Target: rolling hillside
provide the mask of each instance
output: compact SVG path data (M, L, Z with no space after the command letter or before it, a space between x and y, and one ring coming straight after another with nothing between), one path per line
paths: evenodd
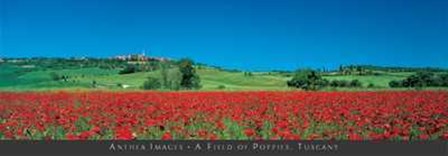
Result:
M118 74L119 70L112 70L96 68L67 69L61 70L35 70L31 71L26 68L16 66L4 65L0 65L0 90L17 91L40 90L73 90L96 89L119 90L140 90L140 88L148 76L156 77L160 77L160 71L142 72L122 75ZM243 90L293 90L286 86L286 81L292 78L276 73L270 73L270 74L254 72L252 76L245 76L243 72L235 72L225 71L213 68L202 68L197 70L200 77L202 86L201 90L207 91L218 90L226 90L230 91ZM351 75L343 76L323 76L329 80L350 80L357 79L362 82L363 86L370 84L374 85L376 89L390 89L387 84L392 80L398 80L403 79L414 73L411 72L403 72L401 73L384 73L380 75L371 76L355 76ZM55 81L50 77L51 73L69 76L68 81ZM97 83L97 87L93 89L92 84L94 80Z

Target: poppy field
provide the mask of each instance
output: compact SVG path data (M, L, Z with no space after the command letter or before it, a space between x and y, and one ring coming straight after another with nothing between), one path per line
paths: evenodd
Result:
M448 91L390 91L368 92L314 92L280 91L236 92L111 92L91 91L89 92L0 92L0 139L5 140L121 140L141 139L164 140L318 140L411 140L448 139Z

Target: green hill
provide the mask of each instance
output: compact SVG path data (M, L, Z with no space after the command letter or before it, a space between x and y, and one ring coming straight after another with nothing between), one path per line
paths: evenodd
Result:
M44 90L78 90L91 89L122 90L141 90L140 88L148 76L156 77L160 77L160 71L142 72L120 75L118 69L83 68L75 69L64 69L60 70L56 69L31 69L27 67L14 66L10 65L0 65L0 90L15 91ZM280 73L274 72L254 72L249 76L245 75L244 72L226 71L209 67L211 68L198 68L197 71L201 79L202 91L225 90L231 91L242 90L293 90L286 86L286 81L292 78ZM389 73L385 72L379 75L327 75L323 78L330 80L350 80L357 79L364 85L364 90L368 84L373 84L375 89L390 89L387 84L393 80L400 80L405 78L410 75L414 74L414 72L397 72ZM67 76L67 80L60 80L56 81L51 78L51 73ZM97 85L96 89L91 86L94 80ZM352 90L343 88L337 90Z
M96 68L77 69L67 70L58 70L36 71L19 74L14 72L21 70L20 69L0 66L2 72L0 80L0 90L16 90L14 91L31 90L78 89L92 89L91 85L93 81L96 81L99 89L130 90L140 89L141 86L148 76L156 77L160 77L160 71L131 73L133 74L118 75L118 70L108 70ZM222 86L226 87L222 90L284 90L288 89L285 83L287 79L279 76L255 75L250 77L246 76L242 73L226 72L213 69L202 69L197 71L201 78L202 90L218 90L218 87ZM65 75L69 77L67 81L55 81L50 78L50 73L56 73L60 75ZM127 86L126 88L120 87L119 84L122 86Z

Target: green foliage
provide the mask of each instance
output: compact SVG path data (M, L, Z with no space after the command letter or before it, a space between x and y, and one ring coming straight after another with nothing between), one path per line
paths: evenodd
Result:
M92 80L91 86L92 88L96 88L97 86L98 85L96 80Z
M66 130L62 127L58 126L51 126L47 128L43 133L43 134L46 138L50 138L56 140L65 139L66 134Z
M330 86L333 87L348 87L349 85L347 80L333 80L332 82L331 80Z
M162 89L173 90L179 90L181 89L181 85L180 85L182 77L182 75L177 67L169 69L170 68L161 68L159 80Z
M182 78L182 74L179 69L178 67L172 67L172 65L167 63L161 63L159 68L160 68L159 74L160 72L160 78L159 76L161 87L162 89L173 90L177 90L181 89L181 83L180 85Z
M222 90L226 88L226 86L224 85L220 85L216 88Z
M60 81L58 80L62 79L62 77L56 73L54 72L53 72L49 73L49 74L52 80L56 81Z
M448 86L448 73L444 74L442 74L438 77L440 78L439 81L440 81L439 85L444 86Z
M92 126L89 123L90 119L86 117L79 117L77 121L75 122L76 132L81 132L88 131L90 130Z
M160 76L161 86L164 88L168 89L170 88L168 84L168 65L164 63L161 63L160 66Z
M152 90L159 89L161 88L161 84L159 80L159 79L152 77L148 77L146 81L145 81L143 85L143 89L148 90Z
M327 84L327 83L316 71L310 70L299 70L294 76L291 80L287 81L287 85L290 87L294 87L299 88L305 90L317 90Z
M119 72L119 74L129 74L137 72L137 67L134 65L127 65L124 69Z
M188 90L193 89L197 89L201 88L199 75L196 72L196 71L193 66L194 62L192 60L188 59L183 59L180 61L179 68L179 69L182 75L181 83L180 84L183 89L187 89Z
M354 79L350 81L348 80L334 80L329 83L329 86L332 87L348 87L357 88L362 87L362 82L356 79Z
M419 129L417 125L412 125L410 128L410 139L412 140L416 140L420 139L417 137L421 135L422 134L423 134Z
M422 72L417 72L417 74L408 76L406 79L398 81L390 81L388 85L392 88L407 87L415 88L432 87L448 87L448 74L442 74L436 75L435 73L426 71L420 71Z
M244 134L244 127L239 125L237 122L233 121L230 119L224 119L224 121L223 122L226 127L226 128L222 133L220 136L221 139L227 140L231 139L240 140L245 140L249 138Z
M396 88L401 87L403 86L402 81L396 80L391 81L389 82L389 86L392 88Z
M343 66L341 65L338 70L339 74L344 75L374 75L375 73L371 70L370 70L364 66L358 65L353 65Z
M376 73L372 71L388 72L392 73L403 72L419 72L423 71L430 72L447 72L447 69L438 68L426 67L403 67L389 66L385 66L365 65L352 65L342 66L342 64L339 68L339 72L343 73L343 71L345 71L353 75L368 75L374 74ZM361 70L363 74L360 74L360 72Z
M251 77L253 76L253 73L251 72L244 72L244 76Z
M359 80L355 79L350 82L350 87L362 87L362 84Z
M267 121L266 122L265 120L262 128L260 132L261 135L263 139L267 140L272 139L275 134L272 131L272 130L274 127L274 126L271 122Z

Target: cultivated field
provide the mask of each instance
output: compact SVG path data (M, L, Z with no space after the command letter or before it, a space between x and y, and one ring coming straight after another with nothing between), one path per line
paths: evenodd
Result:
M344 140L383 140L448 139L448 91L391 91L369 92L299 92L295 91L257 92L98 92L0 92L0 139L55 139L59 140L96 139L219 139L225 140L244 139L259 139L274 140L278 139L309 140L329 140L333 139Z

